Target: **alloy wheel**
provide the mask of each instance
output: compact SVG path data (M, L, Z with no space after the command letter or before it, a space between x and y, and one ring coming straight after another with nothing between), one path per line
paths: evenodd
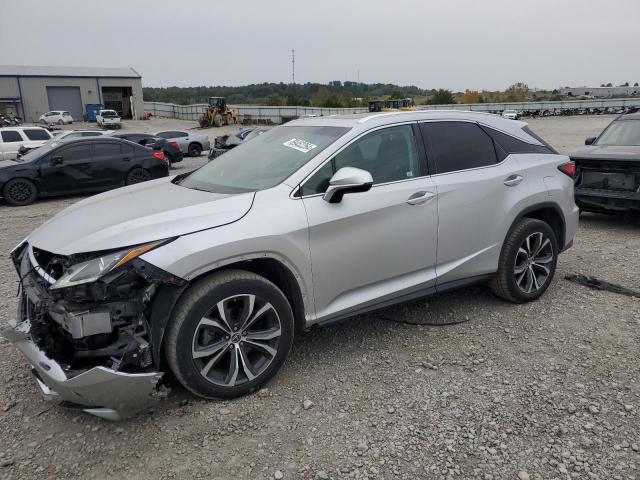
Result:
M280 319L274 307L268 302L255 295L249 294L241 294L225 298L217 303L199 322L195 330L192 343L192 358L201 375L208 381L218 386L231 387L251 381L262 374L271 364L277 353L282 330Z
M520 246L516 255L514 273L517 286L525 293L533 293L541 289L550 278L551 272L549 266L553 263L554 259L553 247L550 239L545 236L542 232L535 232L526 237L526 238Z
M14 200L21 203L27 201L32 195L32 189L30 185L23 181L19 181L21 182L16 182L9 186L7 194Z

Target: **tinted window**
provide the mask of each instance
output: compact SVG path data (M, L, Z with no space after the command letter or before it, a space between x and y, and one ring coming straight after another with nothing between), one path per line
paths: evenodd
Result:
M104 143L94 143L94 156L96 159L106 157L113 157L120 156L121 151L120 150L120 144Z
M2 131L1 134L3 142L8 143L17 142L21 142L24 140L23 139L19 133L20 132L14 131Z
M419 176L419 167L412 127L408 125L384 128L368 134L351 144L324 166L305 183L302 194L307 195L322 193L326 190L330 179L337 170L344 167L353 167L362 169L370 172L376 184L407 179Z
M545 146L531 144L523 141L510 135L485 126L480 127L492 137L495 142L508 154L514 153L555 153Z
M161 132L156 135L158 136L167 139L184 137L188 136L188 134L184 132L174 131L169 131L165 132Z
M73 162L77 162L90 161L91 157L89 145L76 145L61 149L53 153L54 156L62 155L64 163Z
M436 166L436 173L443 173L481 167L496 164L498 160L492 139L476 123L462 122L430 122L419 125L430 143Z
M51 138L49 134L46 130L40 129L24 129L23 131L30 140L48 140Z
M83 137L93 137L100 136L103 134L99 132L82 132L81 135Z

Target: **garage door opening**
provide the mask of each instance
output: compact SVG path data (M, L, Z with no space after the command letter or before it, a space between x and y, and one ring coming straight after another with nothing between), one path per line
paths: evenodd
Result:
M132 91L132 87L102 87L102 96L104 108L109 109L116 110L122 119L132 119L132 114L131 101Z
M80 89L79 87L57 87L46 87L48 99L49 107L50 110L69 111L75 121L83 121L83 110Z

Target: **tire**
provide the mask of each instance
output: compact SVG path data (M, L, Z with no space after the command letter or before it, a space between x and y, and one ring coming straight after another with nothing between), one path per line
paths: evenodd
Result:
M58 125L64 125L64 121L61 119L60 118L57 122Z
M150 172L142 168L136 167L130 171L127 175L126 180L126 185L131 185L147 181L152 179Z
M178 301L167 329L164 345L164 352L171 370L182 385L195 394L204 398L233 398L249 394L266 384L282 367L291 349L294 333L294 322L291 308L284 294L272 283L259 275L244 270L229 270L218 272L195 282ZM236 326L252 318L256 318L245 331ZM219 305L223 305L224 317L220 314ZM263 312L260 316L254 317L258 312Z
M222 125L222 117L220 114L216 114L214 118L214 125L217 127L221 127Z
M230 126L233 125L233 118L231 114L230 114L226 116L226 125Z
M503 245L500 256L498 270L490 285L494 293L501 298L517 303L526 303L537 299L544 293L551 283L556 269L558 254L558 247L556 235L550 226L546 223L536 219L522 218L511 228Z
M22 206L31 204L36 200L38 193L35 184L30 180L22 178L16 178L8 181L3 188L2 193L6 202L14 206Z
M188 155L191 157L198 157L201 155L202 151L202 147L200 144L196 143L190 143L188 147Z
M172 169L173 162L170 154L163 152L167 160L169 169Z

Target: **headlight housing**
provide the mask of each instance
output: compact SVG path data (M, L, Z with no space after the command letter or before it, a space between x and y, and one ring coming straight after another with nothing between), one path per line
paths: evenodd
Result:
M157 241L107 254L81 263L76 264L67 269L63 275L49 288L52 289L58 289L86 284L94 282L106 274L114 270L145 253L168 242L165 241Z

